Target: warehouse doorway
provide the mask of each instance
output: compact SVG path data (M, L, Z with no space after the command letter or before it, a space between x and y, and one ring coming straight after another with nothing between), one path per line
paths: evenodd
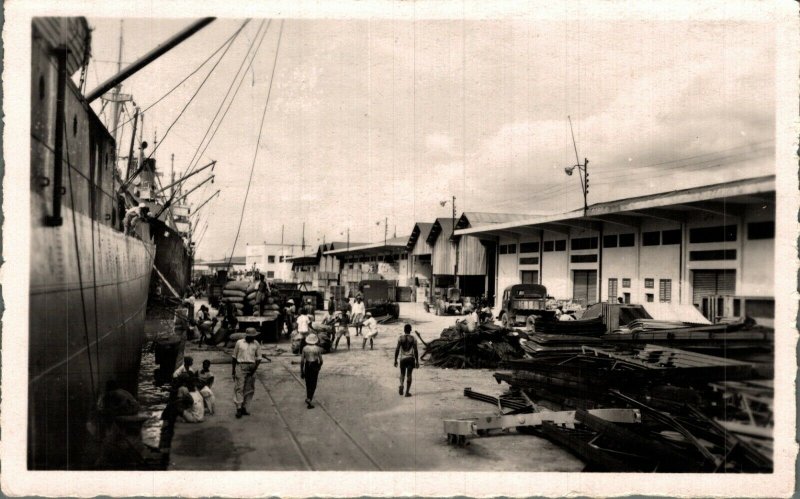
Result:
M693 304L698 307L702 306L703 297L715 295L735 295L736 287L736 271L733 269L706 269L702 270L692 270L692 276Z
M539 284L538 275L538 270L522 270L521 273L521 284Z
M597 300L597 270L573 270L573 300L585 306L595 303Z

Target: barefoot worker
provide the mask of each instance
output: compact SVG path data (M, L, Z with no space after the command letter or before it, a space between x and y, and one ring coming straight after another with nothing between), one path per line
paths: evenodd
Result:
M312 332L306 339L306 346L302 349L300 366L301 372L301 378L305 379L307 396L305 401L308 409L314 408L313 399L317 384L319 373L323 363L323 349L318 346L318 336Z
M261 361L261 351L259 342L256 339L258 332L255 328L247 328L245 337L237 341L234 348L232 356L232 375L235 383L234 392L234 401L236 405L236 417L240 418L244 415L249 415L247 408L254 395L255 385L255 373Z
M411 397L410 389L412 382L412 372L415 367L419 369L419 359L416 339L411 334L412 328L410 324L404 325L404 333L398 339L394 359L394 366L398 367L398 355L400 358L400 377L399 394L403 396L403 383L405 378L406 384L405 397Z
M377 326L377 322L374 318L370 312L366 312L366 319L363 321L363 325L366 329L363 334L363 338L362 351L366 346L368 340L371 348L369 349L373 350L373 341L374 337L378 334Z

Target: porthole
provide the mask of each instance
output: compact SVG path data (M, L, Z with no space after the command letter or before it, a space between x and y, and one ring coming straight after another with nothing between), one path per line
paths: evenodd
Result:
M73 117L73 134L74 136L77 135L77 131L78 125L77 117L75 114Z
M40 76L39 81L39 96L40 100L43 100L45 96L45 83L44 76Z

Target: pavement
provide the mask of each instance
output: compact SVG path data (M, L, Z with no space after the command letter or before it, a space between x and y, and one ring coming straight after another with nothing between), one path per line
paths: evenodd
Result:
M378 471L581 471L584 465L570 454L542 438L511 432L483 438L472 438L465 447L448 445L441 420L493 412L490 405L463 397L464 387L499 396L507 387L495 383L492 370L447 370L423 365L413 373L412 398L398 395L399 370L393 366L394 347L407 321L428 341L438 337L442 329L455 321L455 317L442 317L426 313L420 303L401 303L400 321L380 326L373 350L361 350L361 340L351 328L351 350L347 350L343 338L338 351L325 355L313 409L306 409L304 383L299 377L298 355L291 355L288 339L276 344L265 344L265 352L272 362L262 362L257 373L256 391L249 415L236 420L229 351L211 347L188 346L186 354L194 356L196 366L204 359L210 359L215 376L216 413L200 424L176 423L170 456L169 470L212 470L291 471L319 470Z

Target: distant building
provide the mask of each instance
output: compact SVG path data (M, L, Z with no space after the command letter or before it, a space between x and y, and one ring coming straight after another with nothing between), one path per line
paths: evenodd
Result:
M296 255L300 254L301 250L300 245L265 243L263 244L248 244L246 248L245 258L247 271L255 270L265 275L266 279L275 279L283 281L292 281L292 265L289 259Z

